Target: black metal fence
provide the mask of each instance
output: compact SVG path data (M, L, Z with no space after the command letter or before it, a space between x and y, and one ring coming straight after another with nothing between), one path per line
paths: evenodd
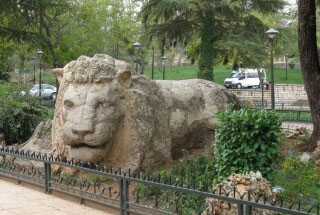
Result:
M290 101L277 101L275 104L275 109L278 110L284 110L303 111L310 111L310 109L309 104L304 101L299 102L299 101L294 102ZM270 101L266 100L263 101L263 104L261 100L254 100L253 103L256 108L261 109L262 107L265 109L271 109L272 107L272 105Z
M7 148L0 148L0 156L4 156L0 164L0 175L6 177L43 187L44 191L49 194L53 191L67 194L79 198L80 202L89 201L104 205L118 210L121 215L135 214L139 215L160 214L181 214L185 215L192 214L205 215L232 214L229 212L220 212L216 210L216 204L222 201L226 203L231 209L235 207L235 213L240 215L244 214L248 215L255 214L278 214L309 215L313 214L320 215L320 203L313 203L308 200L297 199L293 202L289 202L280 197L268 197L267 195L257 196L249 192L242 194L234 188L232 191L227 191L220 187L209 192L194 180L191 184L184 180L180 181L176 181L171 175L155 175L145 172L133 172L130 170L125 171L120 168L116 168L85 162L72 160L68 160L64 157L53 157L52 155L14 149L5 147ZM67 169L91 174L91 178L80 177L75 177L71 175L55 174L52 170L52 166L55 169L62 167ZM35 166L23 165L24 162L31 162ZM209 198L217 201L205 201ZM105 177L101 181L98 177Z
M301 103L297 102L293 104L291 103L282 102L278 102L275 104L275 108L276 112L278 112L280 116L282 121L293 122L295 122L312 123L312 119L309 106L306 106L305 102L301 102ZM265 100L262 105L262 100L257 100L253 101L253 104L256 109L262 109L271 110L271 103ZM245 105L245 102L242 103Z

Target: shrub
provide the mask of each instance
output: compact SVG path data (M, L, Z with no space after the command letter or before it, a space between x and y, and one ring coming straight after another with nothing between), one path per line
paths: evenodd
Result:
M233 173L244 173L252 171L260 171L268 179L273 170L273 166L277 162L278 156L278 151L281 140L281 122L277 114L273 111L257 110L246 108L239 110L234 110L230 107L224 112L219 112L218 116L220 123L216 130L216 136L214 157L219 179L220 181Z
M293 63L289 63L289 65L290 69L294 69L295 68L295 64Z
M21 143L27 140L33 133L35 129L39 122L47 119L52 117L53 112L41 105L39 98L31 98L25 97L20 95L18 90L16 86L11 84L1 84L0 89L0 133L3 133L5 137L5 140L8 145L16 143Z
M285 190L280 193L286 199L292 201L296 201L301 198L303 200L307 200L309 204L313 202L320 202L320 168L317 167L315 163L310 162L306 163L302 163L297 157L291 157L281 164L281 168L275 172L273 180L273 185L277 186L281 186Z

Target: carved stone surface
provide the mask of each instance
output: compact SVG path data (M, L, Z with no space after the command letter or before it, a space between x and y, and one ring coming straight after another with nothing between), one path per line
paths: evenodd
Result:
M174 157L180 155L182 149L199 148L207 144L212 144L217 119L215 115L219 108L225 109L228 103L233 103L239 107L240 102L234 95L221 86L204 80L164 81L152 81L131 71L129 64L114 59L107 55L96 55L92 58L82 56L77 60L66 65L64 69L55 69L54 72L60 82L60 86L53 125L53 150L55 155L61 155L92 162L101 162L111 165L134 169L145 166L149 166L158 161L169 161Z

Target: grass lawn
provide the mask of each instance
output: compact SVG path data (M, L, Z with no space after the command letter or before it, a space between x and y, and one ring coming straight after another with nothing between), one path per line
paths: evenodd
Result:
M197 66L181 66L178 72L169 72L169 68L166 68L165 78L168 80L176 80L193 79L197 78ZM288 70L288 80L285 79L285 70L276 69L275 72L275 84L303 84L302 76L300 70ZM223 84L226 77L230 74L232 70L230 66L218 66L214 68L214 77L216 83ZM55 86L55 78L53 74L47 73L43 75L43 82ZM162 80L162 72L158 72L155 68L154 77L157 80ZM151 69L145 70L145 75L151 79ZM271 80L269 71L267 71L267 80L269 81ZM175 71L175 67L173 70Z
M286 80L285 75L285 69L279 69L275 70L275 83L278 84L303 84L302 76L300 70L288 70L288 80ZM166 79L171 80L175 80L192 79L197 78L197 73L196 75L197 67L195 66L183 66L179 68L179 72L169 72L167 67L166 70L166 74L165 72ZM232 70L230 66L218 66L214 68L214 74L215 82L220 84L224 84L223 83L226 77L230 74ZM156 69L153 77L157 80L162 80L162 73L159 73ZM147 69L144 74L148 77L151 78L151 69ZM267 71L267 80L269 81L271 80L271 76L270 71Z

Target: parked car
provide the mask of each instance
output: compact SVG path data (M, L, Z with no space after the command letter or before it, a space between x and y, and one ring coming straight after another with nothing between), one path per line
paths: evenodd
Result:
M57 91L56 87L46 84L41 84L41 98L45 98L55 100L57 95ZM37 85L33 85L30 89L29 92L28 92L30 96L39 96L40 85L39 84L35 84Z
M241 68L237 71L234 71L226 78L224 82L224 86L228 88L237 88L239 89L249 87L255 88L257 87L261 88L259 73L259 70L265 86L266 82L266 74L264 69L245 69Z

